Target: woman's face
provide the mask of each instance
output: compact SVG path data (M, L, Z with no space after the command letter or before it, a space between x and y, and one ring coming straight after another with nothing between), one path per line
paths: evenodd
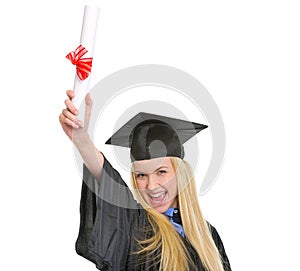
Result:
M177 208L177 195L178 191L176 177L171 161L169 157L163 157L147 160L137 161L133 162L133 168L136 179L137 185L141 195L146 202L152 207L161 213L165 212L169 207Z

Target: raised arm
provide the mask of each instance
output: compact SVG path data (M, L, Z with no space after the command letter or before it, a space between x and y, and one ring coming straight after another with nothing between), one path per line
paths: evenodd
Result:
M66 107L59 116L59 120L64 132L74 144L80 153L84 162L87 167L97 180L101 179L100 178L103 166L104 160L103 156L97 149L94 145L88 133L88 128L91 114L92 104L92 99L88 93L85 98L86 107L83 128L81 122L77 118L78 112L72 102L72 98L75 96L73 91L69 90L67 92L68 99L65 100Z

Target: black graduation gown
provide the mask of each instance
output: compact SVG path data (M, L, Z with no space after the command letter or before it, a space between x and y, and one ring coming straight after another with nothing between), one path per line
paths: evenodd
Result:
M136 240L146 236L145 229L149 228L149 223L147 219L146 211L137 204L125 183L117 171L112 167L108 161L104 158L104 162L102 176L99 187L97 182L94 177L84 165L80 207L80 226L78 238L76 242L76 252L80 255L94 263L99 270L114 271L136 271L145 270L154 271L159 270L159 263L149 258L140 259L134 252L138 251L138 245ZM224 262L224 271L231 271L230 265L221 240L215 228L210 225L212 236L215 243L219 250ZM184 238L184 241L197 269L191 267L190 270L201 271L204 269L199 258L190 244ZM125 202L126 207L123 207ZM95 195L94 191L97 191Z

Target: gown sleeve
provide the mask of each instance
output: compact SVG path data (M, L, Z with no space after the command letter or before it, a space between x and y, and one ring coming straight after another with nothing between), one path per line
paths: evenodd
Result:
M231 271L231 268L229 260L226 254L224 246L222 241L217 231L213 226L209 224L210 229L211 231L212 237L217 247L222 258L223 262L224 271Z
M119 174L104 157L104 162L101 180L98 182L85 165L83 169L83 180L80 205L80 225L79 234L76 243L76 252L80 255L94 263L99 270L125 270L126 262L128 257L132 227L132 223L137 211L137 204L131 192Z

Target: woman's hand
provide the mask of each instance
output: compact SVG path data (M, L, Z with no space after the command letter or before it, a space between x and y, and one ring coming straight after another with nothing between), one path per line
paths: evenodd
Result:
M76 146L80 144L84 144L89 138L88 132L88 128L90 119L92 106L92 100L89 93L85 98L86 107L84 119L84 126L78 118L78 112L73 103L71 99L75 97L74 91L68 89L67 93L68 99L65 100L66 107L59 116L59 120L64 131L69 138Z
M78 113L72 101L75 95L73 91L67 90L67 95L69 99L65 100L66 107L59 116L59 120L64 131L77 148L81 155L87 167L97 180L100 180L102 170L104 161L104 157L96 148L90 138L88 134L88 128L90 120L91 114L92 104L92 100L89 94L86 95L85 100L86 106L84 120L84 127L78 118L77 119Z

